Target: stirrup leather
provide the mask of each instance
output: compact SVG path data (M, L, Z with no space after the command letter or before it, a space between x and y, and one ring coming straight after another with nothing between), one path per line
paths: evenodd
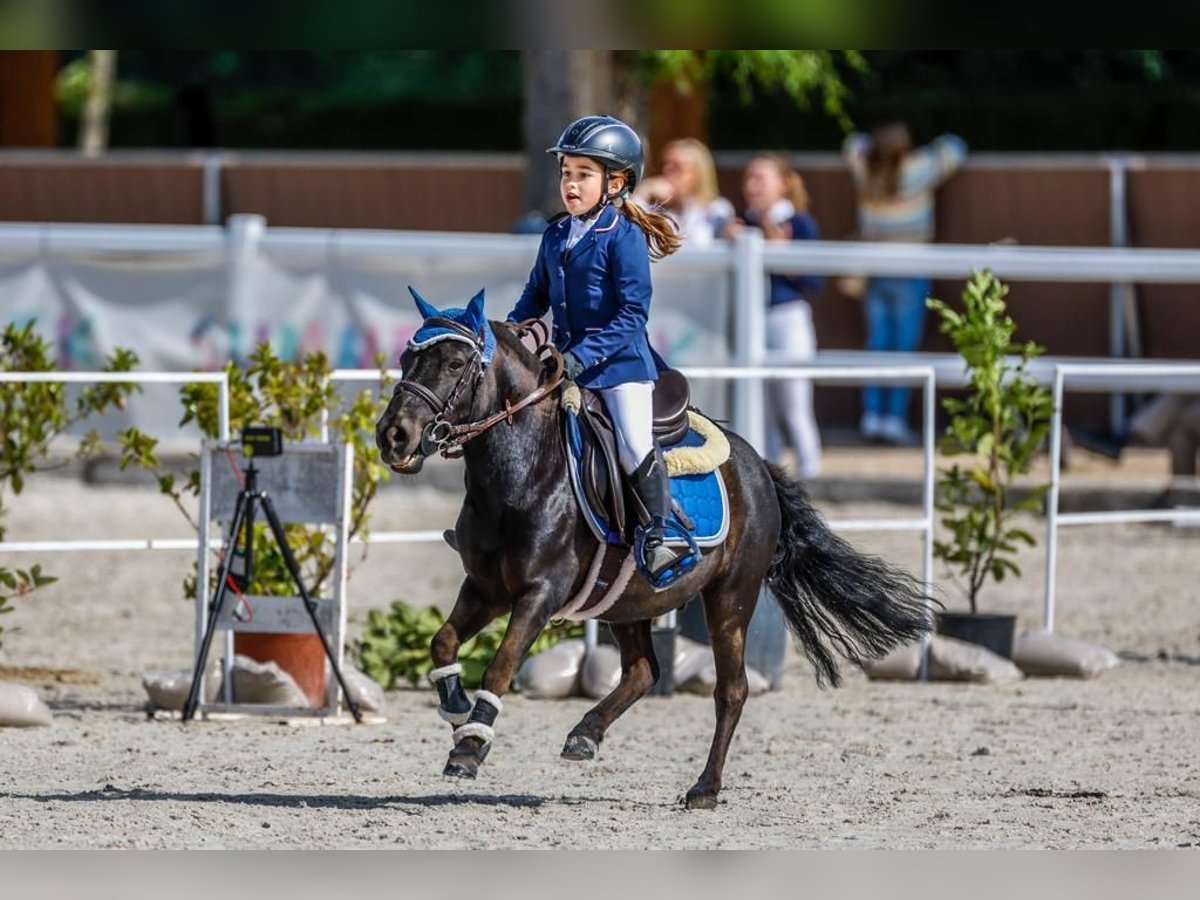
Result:
M698 564L701 554L692 534L673 515L649 525L639 525L635 530L634 552L636 564L641 572L657 590L668 586L693 569ZM676 538L685 542L686 546L681 548L668 548L674 557L668 564L657 569L652 569L648 556L647 540L656 525L660 525L664 544L667 537Z

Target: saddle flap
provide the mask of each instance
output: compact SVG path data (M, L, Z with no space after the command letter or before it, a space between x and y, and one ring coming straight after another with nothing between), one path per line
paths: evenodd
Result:
M622 475L616 436L602 399L592 392L585 389L582 393L581 413L580 418L586 424L591 440L585 441L584 468L585 488L595 496L597 509L607 509L612 515L611 524L618 534L624 534L626 518Z

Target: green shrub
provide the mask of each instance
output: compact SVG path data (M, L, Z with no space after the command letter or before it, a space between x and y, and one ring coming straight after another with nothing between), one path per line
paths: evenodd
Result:
M90 417L123 407L127 397L141 389L132 383L104 383L87 386L76 392L73 402L64 383L4 383L0 392L0 509L0 541L6 536L3 521L9 496L22 493L28 475L58 463L47 462L51 443L60 436L70 433ZM0 339L0 372L55 372L57 368L50 346L34 329L34 321L21 325L7 324ZM0 614L11 612L12 597L26 594L56 580L42 573L40 564L26 570L13 570L0 566ZM103 372L130 372L137 364L137 356L130 350L117 349L106 359ZM76 455L84 459L101 449L102 443L98 432L90 430L79 444Z
M430 642L446 619L436 607L415 608L400 600L392 604L390 611L372 610L368 615L367 626L355 649L355 654L363 671L390 691L401 681L417 686L431 669ZM499 646L508 624L508 615L491 622L479 635L461 645L458 658L463 668L462 681L466 687L476 688L481 685L483 674ZM562 622L549 625L534 642L530 654L537 653L563 640L583 636L583 624Z
M1053 409L1053 394L1028 374L1027 365L1044 350L1033 342L1014 343L1016 324L1007 313L1005 298L1009 289L990 272L974 272L963 292L964 311L959 312L931 297L927 305L941 317L940 331L950 337L968 368L969 384L965 398L946 398L942 404L951 419L937 447L943 455L970 459L939 470L937 508L950 538L934 541L934 554L962 581L972 614L977 612L978 595L989 579L1001 582L1006 576L1022 574L1015 560L1020 545L1035 546L1035 537L1012 523L1019 512L1039 512L1048 484L1036 485L1024 499L1013 502L1012 491L1016 477L1027 473L1049 430Z

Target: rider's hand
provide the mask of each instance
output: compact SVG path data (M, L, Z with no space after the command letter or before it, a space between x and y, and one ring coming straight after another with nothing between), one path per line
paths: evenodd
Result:
M571 351L567 351L563 356L564 372L567 378L573 381L583 372L584 367L577 357Z

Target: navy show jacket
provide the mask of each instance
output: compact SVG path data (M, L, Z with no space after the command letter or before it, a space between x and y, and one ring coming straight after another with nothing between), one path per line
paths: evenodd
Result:
M658 371L667 367L650 346L646 328L652 291L647 241L642 230L611 206L603 208L595 225L567 252L565 247L570 231L570 217L564 217L546 228L528 283L507 321L515 322L544 316L548 308L552 314L555 346L562 352L571 351L585 368L577 382L588 388L605 388L628 382L656 380Z

